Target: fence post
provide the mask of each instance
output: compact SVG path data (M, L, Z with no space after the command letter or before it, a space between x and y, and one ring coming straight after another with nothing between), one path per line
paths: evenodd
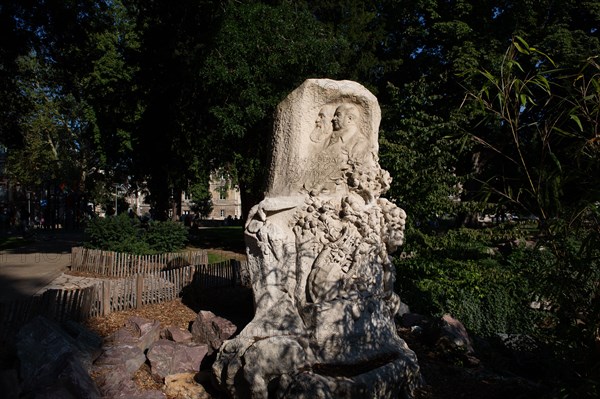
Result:
M102 285L102 316L106 316L111 313L111 306L110 301L111 297L110 292L110 280L103 280Z
M232 286L234 287L242 284L239 284L240 280L240 268L241 262L235 259L231 259L232 273Z
M136 309L138 309L142 307L142 299L144 282L144 278L143 274L137 274L136 277Z

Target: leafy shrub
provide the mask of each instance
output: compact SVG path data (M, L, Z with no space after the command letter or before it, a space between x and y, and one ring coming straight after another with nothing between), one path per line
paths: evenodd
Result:
M148 254L177 251L183 247L187 238L187 231L185 227L175 222L161 222L153 221L144 227L137 218L131 218L124 213L116 217L98 218L91 220L86 229L86 238L84 245L89 248L136 254Z
M143 232L137 220L129 218L126 214L122 214L116 217L96 218L89 221L85 232L86 234L84 245L89 248L108 250L112 251L139 254L149 253L150 249L142 237Z
M144 237L145 241L152 250L163 253L176 251L182 248L187 239L187 230L183 224L171 221L162 222L152 221L149 224Z
M525 333L533 330L537 314L529 306L532 294L532 290L527 279L520 266L506 261L492 246L495 236L491 230L460 229L437 235L429 235L416 231L409 232L407 242L413 243L407 248L416 255L405 259L396 259L397 273L397 287L402 299L416 311L433 315L449 313L461 320L470 331L480 336L488 336L498 333Z

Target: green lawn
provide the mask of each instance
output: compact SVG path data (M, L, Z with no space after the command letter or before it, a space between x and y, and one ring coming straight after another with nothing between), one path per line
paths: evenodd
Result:
M195 247L209 250L209 262L211 263L223 261L225 257L232 258L223 252L234 252L241 255L245 254L245 248L243 226L225 226L223 227L215 227L198 229L191 235L189 245Z
M16 248L23 246L30 242L31 241L20 236L11 236L9 237L1 237L0 240L0 250L4 250Z

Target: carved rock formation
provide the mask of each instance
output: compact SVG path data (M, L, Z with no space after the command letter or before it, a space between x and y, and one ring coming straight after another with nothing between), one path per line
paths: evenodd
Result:
M393 290L395 271L389 255L402 243L406 213L389 201L380 197L389 187L392 178L378 164L378 133L380 110L376 97L356 82L310 79L292 92L278 107L274 125L273 154L265 199L251 210L245 228L250 277L254 294L255 317L239 335L221 346L213 370L220 385L236 398L394 398L401 394L410 396L420 377L416 356L397 335L393 319L401 302Z

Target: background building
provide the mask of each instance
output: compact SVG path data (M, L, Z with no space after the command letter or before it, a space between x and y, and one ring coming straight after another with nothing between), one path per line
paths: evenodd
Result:
M215 172L211 174L211 178L209 184L209 190L211 194L213 208L207 219L212 220L227 220L231 219L236 220L241 218L242 211L241 204L241 198L238 186L234 184L231 178ZM139 190L135 192L130 192L126 195L125 199L130 208L139 216L145 216L150 214L150 206L146 201L146 194L144 190ZM195 216L193 198L187 193L183 191L181 199L181 214L176 216L185 217L186 215ZM119 209L119 213L124 210Z
M241 218L241 199L239 187L233 183L232 179L222 175L220 176L213 172L210 179L209 188L212 197L213 209L208 219L219 220L232 219L236 220Z

